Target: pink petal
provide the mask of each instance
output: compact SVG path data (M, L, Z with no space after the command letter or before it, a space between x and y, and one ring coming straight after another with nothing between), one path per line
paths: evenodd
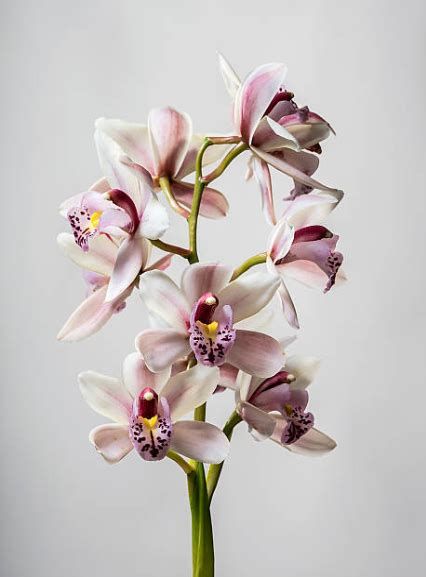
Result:
M198 364L188 370L178 373L169 379L161 392L161 396L167 399L170 409L171 417L173 422L178 420L208 400L213 393L219 382L219 370L216 368L211 368Z
M133 448L133 446L129 438L128 427L116 424L105 424L97 427L90 432L89 439L96 449L108 463L113 464L118 462L128 454Z
M248 403L241 403L240 412L242 418L248 424L250 429L254 429L260 436L257 436L257 440L260 440L268 438L273 434L275 427L275 421L273 417L266 412Z
M107 290L106 301L110 302L122 294L126 289L130 287L143 268L149 255L149 251L146 240L142 238L129 237L124 240L120 246L115 264Z
M72 234L66 233L60 233L57 238L58 245L64 253L74 262L79 266L90 271L109 277L111 275L118 251L117 247L113 241L105 235L99 235L91 239L89 250L85 252L76 244Z
M92 371L87 371L79 374L78 379L81 393L83 397L92 409L98 413L114 421L123 425L127 425L131 413L133 400L123 383L118 379L111 377Z
M281 172L288 175L295 180L309 187L326 191L337 194L342 193L336 189L328 187L313 179L294 166L284 160L277 155L261 150L260 148L252 147L253 152L266 162Z
M173 329L147 329L138 335L135 342L137 350L142 354L149 369L154 372L161 372L165 370L177 360L189 354L190 350L189 341L187 335Z
M106 177L102 177L93 184L91 186L89 189L90 191L94 191L102 193L105 193L111 190L111 186L110 186Z
M281 284L278 289L278 293L281 300L282 308L287 321L294 329L299 329L300 327L296 310L295 306L288 290L285 284L283 279L281 279Z
M213 425L205 422L193 421L181 421L174 424L171 442L171 448L175 451L187 457L200 462L209 463L220 463L226 458L229 452L229 442L223 432Z
M272 299L280 283L278 278L267 273L257 272L250 274L245 274L222 289L218 295L219 303L223 305L227 304L232 307L235 323L254 315L266 306Z
M273 338L265 334L253 331L237 330L235 343L228 353L227 357L227 361L248 374L256 375L260 377L270 377L279 371L284 363L283 353L280 344Z
M210 292L217 295L228 283L232 275L232 268L218 263L212 263L206 264L196 263L186 268L182 276L182 289L187 299L188 303L194 304L204 293Z
M292 262L281 265L280 268L285 276L301 282L307 286L322 289L328 284L328 276L318 265L311 261L305 260L297 260Z
M272 189L272 185L270 171L267 163L253 155L253 160L252 167L255 178L261 190L262 206L263 213L268 224L275 225L276 223L276 219Z
M252 146L261 148L264 152L270 152L282 149L300 150L300 145L292 133L268 116L264 116L259 123L252 138Z
M258 124L265 113L270 103L280 87L283 83L287 70L284 64L278 63L269 63L261 66L255 69L246 79L242 84L236 105L238 109L235 116L239 118L241 134L243 138L247 143L251 143L252 138Z
M192 123L190 118L187 114L181 113L170 107L164 108L157 108L150 111L148 119L148 125L154 159L156 176L167 176L174 177L178 172L187 152L192 134Z
M214 219L224 218L227 214L229 209L229 203L223 194L214 188L206 187L204 190L200 207L200 214L204 217ZM179 203L190 210L192 204L193 194L193 185L188 183L183 182L173 181L171 185L174 196Z
M220 375L220 383L219 383L221 387L228 388L232 390L237 390L238 386L237 382L237 378L239 371L236 367L228 363L225 363L219 367Z
M311 429L297 441L291 445L282 444L281 440L284 429L288 422L282 417L276 414L275 419L275 428L271 438L280 445L292 452L308 456L319 456L333 450L336 446L335 441L323 433L314 428Z
M119 299L106 303L105 298L107 290L107 284L91 294L78 307L71 315L59 332L57 336L58 340L72 342L80 340L88 337L100 330L120 307L130 293L131 289L122 295Z
M170 265L173 257L175 256L174 253L169 253L162 257L156 261L151 265L145 269L145 271L154 270L159 270L163 271L168 269Z
M134 162L142 166L152 175L154 175L154 161L152 155L151 146L149 140L149 134L147 126L123 121L118 119L111 119L101 118L96 121L96 128L106 134L118 144L124 154L125 154Z
M169 326L178 330L182 333L186 333L189 325L190 307L184 295L174 282L164 272L155 270L146 272L141 276L140 283L140 292L143 300L148 310L163 321Z
M290 200L284 202L284 209L282 217L295 227L296 230L313 225L320 225L337 206L339 201L333 195L318 193L309 193L311 194L302 195Z
M123 371L123 381L127 389L133 398L137 397L140 392L146 387L150 387L159 393L164 385L167 381L170 375L170 370L168 369L162 372L154 373L148 368L142 356L138 351L130 354L124 359L122 373Z

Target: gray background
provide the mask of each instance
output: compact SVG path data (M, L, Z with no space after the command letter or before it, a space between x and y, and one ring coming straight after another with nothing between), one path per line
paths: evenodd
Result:
M55 332L84 295L80 273L57 249L54 236L66 226L56 214L59 201L83 189L100 175L92 139L93 120L102 115L143 122L151 106L171 104L190 113L198 131L230 131L229 101L217 69L215 50L222 50L242 75L263 62L282 60L290 67L289 82L301 104L307 103L333 123L339 135L326 143L319 178L345 189L347 197L331 220L335 231L341 233L349 283L325 296L298 285L293 289L303 328L294 350L323 357L322 371L312 390L312 407L322 428L338 439L339 449L325 458L311 460L293 456L271 443L255 444L242 426L238 431L213 507L218 576L291 575L295 577L421 577L424 569L425 456L424 445L424 269L425 155L424 2L268 1L164 2L80 0L24 1L3 2L1 23L2 251L3 361L1 434L2 450L2 576L11 577L154 575L188 576L190 565L190 536L184 477L171 461L149 466L132 455L117 466L106 466L86 440L90 428L104 421L84 404L75 382L78 371L90 368L118 375L123 355L132 350L134 334L146 326L145 311L135 294L128 308L95 337L74 345L56 343ZM234 265L250 254L262 250L267 228L259 214L259 199L255 185L242 183L245 159L240 159L219 184L232 202L228 222L206 222L200 238L203 259L221 258ZM231 408L231 396L222 396L212 402L210 417L220 423ZM275 177L277 199L289 189L286 177Z

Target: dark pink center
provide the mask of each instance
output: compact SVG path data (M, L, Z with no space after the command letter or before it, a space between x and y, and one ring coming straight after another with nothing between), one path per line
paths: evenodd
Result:
M204 294L198 301L194 316L194 321L199 321L204 324L208 325L212 322L214 313L219 303L218 298L214 294L209 292Z
M149 387L145 387L140 393L137 399L134 417L140 417L148 419L155 417L158 413L158 395L153 389Z

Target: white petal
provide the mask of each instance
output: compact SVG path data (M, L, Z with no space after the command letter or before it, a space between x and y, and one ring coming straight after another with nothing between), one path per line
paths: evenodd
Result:
M219 64L221 73L227 90L232 99L234 99L237 93L240 86L241 86L241 82L238 76L234 70L229 63L221 53L218 53Z
M203 264L197 263L186 268L182 276L182 289L186 296L188 303L195 303L204 293L209 292L217 295L228 283L232 275L232 268L218 263Z
M132 237L128 237L121 244L118 252L117 257L107 290L106 301L109 302L115 299L130 287L146 263L149 255L149 250L147 241L142 238Z
M278 288L280 283L279 279L267 273L258 272L250 274L245 274L229 284L217 295L221 305L229 304L232 308L234 317L234 323L254 315L262 309L270 302Z
M169 217L167 211L164 206L160 203L156 197L152 194L144 210L138 230L137 234L147 238L155 240L161 237L169 227Z
M186 333L189 320L190 308L182 292L166 273L157 270L153 271L149 271L143 274L140 281L140 292L146 306L150 312L161 319L171 327Z
M228 362L247 373L261 377L270 377L279 371L282 367L284 363L283 353L279 343L271 337L262 333L236 329L237 336L234 344L228 353L227 358Z
M309 193L309 194L298 196L293 200L284 202L284 209L282 217L295 227L296 230L307 226L322 224L331 212L336 207L338 203L335 197L329 194L319 193Z
M165 370L176 361L182 357L186 356L191 350L188 337L180 332L169 328L164 329L148 329L139 334L136 338L135 343L137 349L142 354L149 369L154 372L161 372Z
M83 397L92 409L98 413L120 424L128 424L132 406L133 399L120 380L92 371L87 371L82 373L78 376L78 380L81 392Z
M72 234L66 233L60 233L57 238L58 245L64 253L74 262L79 266L83 268L100 274L108 277L111 275L118 251L117 247L114 242L105 235L99 235L90 240L89 251L85 252L75 242Z
M171 448L175 451L189 458L206 463L221 463L227 456L229 452L229 441L222 431L213 425L205 422L193 421L182 421L174 424L171 442Z
M190 369L175 375L170 379L161 392L161 396L165 397L169 403L172 421L176 421L208 400L213 393L220 380L219 371L216 367L209 367L198 364Z
M292 374L296 377L296 380L291 383L291 389L304 389L312 383L318 371L320 364L320 360L314 357L310 357L301 355L292 355L287 360L285 366L285 370Z
M125 386L133 398L137 397L143 388L150 387L159 393L162 388L167 381L170 375L170 369L157 373L150 371L145 362L142 356L139 352L135 352L126 356L123 363L122 374L123 372L123 381Z
M240 408L240 414L244 421L246 421L250 429L254 429L261 436L256 438L258 440L268 438L273 434L275 427L275 421L273 417L266 412L248 403L242 402Z
M96 449L108 463L112 464L118 462L128 454L132 450L133 446L129 438L128 427L116 424L105 424L97 427L90 432L89 439Z
M294 227L283 217L274 227L271 232L268 241L268 254L274 262L285 257L290 249L294 239Z

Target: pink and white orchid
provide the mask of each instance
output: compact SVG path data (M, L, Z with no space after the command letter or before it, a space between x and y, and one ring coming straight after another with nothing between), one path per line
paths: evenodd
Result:
M335 283L337 278L344 279L343 273L339 270L343 260L343 255L335 250L339 237L320 224L335 207L338 201L333 197L328 195L312 193L308 195L298 197L291 201L287 201L283 217L272 230L268 241L267 260L267 267L271 274L278 275L282 281L278 290L285 316L291 326L299 329L299 324L296 310L285 283L286 277L295 279L308 286L321 288L324 292L328 292Z
M237 134L251 149L253 156L250 160L248 176L254 175L261 189L264 213L268 222L275 224L276 220L273 202L270 166L291 177L297 184L291 194L295 196L316 189L327 191L341 198L341 192L325 185L311 178L318 165L317 157L302 151L302 149L320 152L320 142L329 136L332 130L328 122L315 113L311 112L307 107L299 108L293 98L293 93L289 92L284 85L287 69L283 63L267 63L253 70L243 82L223 56L219 55L220 68L227 89L234 102L233 119Z
M320 363L314 357L290 356L283 368L273 376L267 379L242 373L239 376L239 388L236 393L237 411L243 420L248 423L249 429L257 440L269 438L292 452L310 455L319 455L330 451L335 448L336 444L331 438L314 428L314 417L312 413L306 411L309 396L306 389L312 381Z
M91 431L89 438L96 449L108 463L117 463L133 449L146 461L155 461L162 460L170 450L201 462L210 463L219 463L225 459L229 450L229 442L221 430L206 422L179 420L184 416L207 400L213 392L219 379L218 369L213 369L198 365L188 370L169 377L170 372L152 373L148 368L139 353L133 353L127 356L123 364L122 380L90 371L79 374L80 389L84 398L91 408L100 414L112 420L113 424L100 425Z
M246 319L246 326L250 318L264 308L273 297L280 283L279 279L266 273L247 274L231 282L232 269L226 265L216 264L193 264L183 272L180 289L165 273L158 271L146 272L141 279L140 288L141 295L157 327L142 331L136 339L136 348L142 353L149 368L154 371L161 371L178 359L192 353L200 363L210 366L220 366L227 363L252 374L267 376L274 374L282 364L282 352L279 343L270 336L260 332L238 328L238 323Z
M135 174L143 179L149 177L152 189L158 189L161 177L169 179L172 192L179 205L186 210L187 216L192 203L193 185L182 180L195 170L195 159L203 141L201 136L192 134L192 122L189 116L170 107L151 109L147 125L126 122L121 120L100 118L96 123L98 138L107 137L106 141L112 142L122 150L123 155L127 156L129 166L133 168ZM210 187L205 187L200 208L200 215L210 218L220 218L227 215L228 210L228 203L225 197L218 191ZM208 149L203 158L203 163L207 164L213 162L222 156L224 148L219 146Z
M74 262L84 270L84 279L88 287L88 293L87 297L70 316L58 334L57 339L65 341L76 341L86 338L99 330L106 324L113 314L121 311L126 305L126 300L130 295L135 285L135 281L123 292L111 302L105 300L109 284L114 268L119 248L109 235L99 235L91 240L89 251L83 252L76 244L72 235L68 233L60 233L57 239L58 244L64 253ZM169 266L172 256L168 254L155 262L151 266L147 266L151 250L151 244L141 236L139 240L142 259L140 272L146 270L159 269L163 270Z

